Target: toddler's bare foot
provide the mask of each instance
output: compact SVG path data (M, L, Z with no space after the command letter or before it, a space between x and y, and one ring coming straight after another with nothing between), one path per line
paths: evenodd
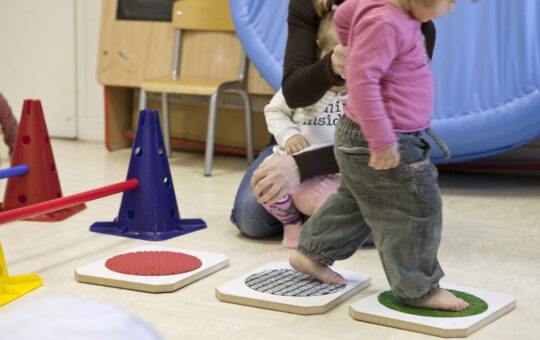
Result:
M457 297L453 294L447 290L440 288L434 293L425 299L412 306L433 309L455 311L460 311L465 309L469 307L469 304L462 299Z
M284 225L283 235L283 239L282 242L283 246L289 248L296 249L298 243L297 241L300 230L302 225L300 221L299 223L294 224Z
M327 266L320 263L296 251L290 255L289 261L292 267L298 271L312 276L324 283L329 284L345 285L347 282L341 275L336 272L332 270Z

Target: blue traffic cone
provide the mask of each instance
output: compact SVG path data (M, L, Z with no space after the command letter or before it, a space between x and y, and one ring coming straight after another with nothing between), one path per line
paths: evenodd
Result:
M205 228L207 224L201 219L180 219L180 214L177 203L167 157L160 127L158 112L154 110L143 110L140 112L137 132L133 147L131 159L127 175L127 179L135 178L139 180L139 185L136 189L124 192L118 217L112 222L98 222L89 227L91 231L101 233L155 241L164 240Z

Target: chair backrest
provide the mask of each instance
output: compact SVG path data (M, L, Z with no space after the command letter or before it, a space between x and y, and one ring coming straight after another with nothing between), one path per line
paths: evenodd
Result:
M220 81L227 81L239 79L245 82L247 74L248 61L241 45L235 33L235 28L230 11L228 0L177 0L173 8L173 25L176 31L172 73L173 79L202 79Z
M173 9L173 27L186 30L211 31L226 31L230 32L235 30L234 25L230 11L228 0L179 0L175 2Z

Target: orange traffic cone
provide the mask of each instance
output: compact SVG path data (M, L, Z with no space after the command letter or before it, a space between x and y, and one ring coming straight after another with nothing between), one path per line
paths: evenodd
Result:
M7 184L1 211L5 211L30 205L62 197L62 193L54 158L45 121L40 100L25 100L20 121L20 125L14 152L12 156L11 166L26 165L30 168L27 174L10 177ZM27 220L40 221L61 221L86 208L85 203L73 207L30 218Z

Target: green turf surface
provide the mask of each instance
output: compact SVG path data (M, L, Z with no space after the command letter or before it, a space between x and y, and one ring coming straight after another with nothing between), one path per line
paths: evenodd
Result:
M469 307L464 310L458 312L429 309L404 305L399 302L397 298L396 299L390 291L385 291L378 296L378 301L383 305L391 309L404 313L422 316L435 317L462 317L476 315L481 313L488 309L488 304L483 300L473 295L458 291L450 290L453 294L469 303Z

